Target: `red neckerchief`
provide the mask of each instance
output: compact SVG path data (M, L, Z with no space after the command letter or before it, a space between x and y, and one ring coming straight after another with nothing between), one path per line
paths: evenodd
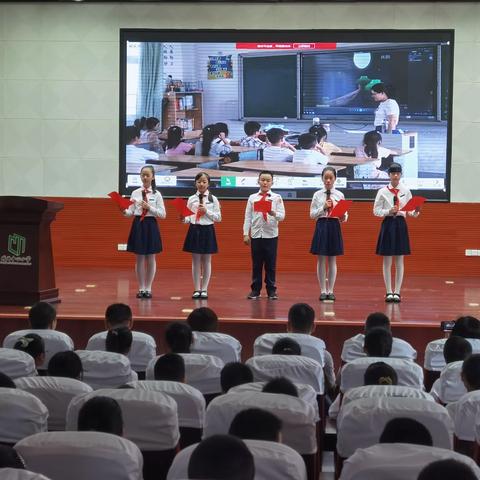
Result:
M399 204L398 194L400 190L397 188L391 188L387 187L388 190L393 194L394 198L394 206Z
M143 189L142 192L142 200L148 202L147 194L149 193L149 189ZM143 221L148 211L148 209L146 208L142 208L142 212L141 214L140 221Z
M259 193L260 197L261 195L261 200L259 201L267 201L266 198L266 197L271 195L270 194L269 192L265 193ZM267 222L268 217L266 212L262 212L262 214L265 222L266 220Z

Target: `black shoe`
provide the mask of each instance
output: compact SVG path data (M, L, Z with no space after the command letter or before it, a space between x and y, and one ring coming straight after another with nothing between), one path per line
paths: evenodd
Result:
M194 291L191 298L194 299L200 299L201 297L201 291Z
M247 299L258 299L260 297L260 293L258 292L256 292L252 290L249 294L248 293Z
M149 291L145 291L143 294L143 298L151 299L152 297L152 293Z
M208 295L207 291L201 291L200 294L200 298L203 299L208 299Z
M320 301L324 301L328 299L328 294L324 293L321 293L320 297L319 298Z
M393 302L396 303L400 303L401 301L401 295L396 293L394 293L393 296Z
M268 294L268 298L271 300L277 300L278 298L278 296L276 292L272 292Z
M145 292L146 291L140 290L139 290L136 295L136 298L144 298Z
M385 296L385 302L388 303L392 303L394 301L394 297L393 293L387 293Z
M327 295L327 299L331 301L335 301L336 299L336 298L333 292L328 294Z

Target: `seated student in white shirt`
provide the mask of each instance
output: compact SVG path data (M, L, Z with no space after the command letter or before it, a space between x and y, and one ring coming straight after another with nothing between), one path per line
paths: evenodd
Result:
M140 130L134 126L127 126L124 131L126 147L126 161L127 167L140 169L145 164L147 160L158 159L158 153L142 148L135 146L140 143L139 136L140 138Z
M244 131L247 136L242 138L240 141L240 146L250 147L259 149L263 149L268 145L260 139L259 136L261 133L261 123L254 121L247 121L244 125Z
M295 151L294 147L284 140L285 132L279 128L271 128L266 133L269 144L264 150L263 155L263 160L266 161L287 162L291 162L293 158L293 154Z
M365 158L376 159L376 161L362 165L356 165L354 168L354 179L368 178L366 179L388 178L387 172L379 170L383 158L385 158L392 154L392 151L381 146L382 137L380 133L376 131L370 131L365 134L363 140L363 145L355 148L355 156L359 158Z
M313 165L319 165L317 164L326 165L329 159L328 156L322 153L316 149L317 144L316 137L312 134L308 133L304 133L298 137L298 145L301 149L295 151L293 157L293 163L297 163Z

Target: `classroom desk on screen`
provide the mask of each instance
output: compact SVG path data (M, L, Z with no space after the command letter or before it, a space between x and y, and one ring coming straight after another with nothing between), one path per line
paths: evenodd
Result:
M177 178L187 179L192 178L193 180L198 173L203 172L208 174L212 180L217 180L224 176L247 177L257 177L259 172L253 171L233 171L210 169L205 169L197 167L181 170L174 173Z
M217 167L221 157L202 156L188 155L174 155L170 156L164 155L159 155L158 160L148 160L148 163L159 165L169 165L177 167L180 170L189 168L194 167L203 166L206 168L210 168Z
M239 170L261 172L259 171L267 170L271 171L275 174L281 175L298 176L320 176L326 166L322 165L309 165L297 163L285 162L259 161L239 161L222 165L222 170ZM337 171L344 169L344 166L332 165Z
M145 164L137 163L133 163L127 164L126 171L127 174L139 174L142 167L146 165L151 165L154 169L155 173L163 175L171 172L176 170L177 167L170 165L165 165L151 164L151 160L146 160Z

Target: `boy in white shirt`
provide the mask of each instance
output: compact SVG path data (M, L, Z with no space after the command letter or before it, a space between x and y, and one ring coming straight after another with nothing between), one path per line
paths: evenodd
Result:
M316 137L312 134L308 133L304 133L298 137L298 145L301 149L295 151L293 157L293 163L299 163L303 164L316 165L320 164L325 165L328 163L328 156L322 153L316 149L317 144Z
M285 132L279 128L270 128L266 133L270 145L265 148L263 152L263 160L266 161L287 162L291 162L293 158L293 153L295 152L295 148L287 142L284 139Z

